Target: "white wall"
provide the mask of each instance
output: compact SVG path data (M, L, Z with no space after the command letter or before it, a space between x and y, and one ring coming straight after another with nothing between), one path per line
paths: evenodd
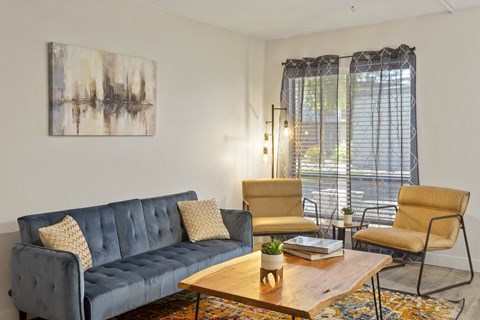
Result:
M315 57L328 54L350 55L356 51L367 50L378 50L385 46L396 47L403 43L416 47L417 63L417 93L418 139L420 179L421 184L451 187L471 191L471 199L465 219L476 271L480 271L480 220L480 173L479 164L480 150L478 122L480 118L480 108L479 104L480 84L479 78L480 70L480 39L478 35L480 28L480 9L474 11L417 18L351 29L267 42L265 70L265 107L272 103L279 104L279 94L283 68L281 63L288 58ZM465 269L468 265L465 259L463 238L459 238L456 247L452 250L443 252L427 261L433 264L452 266Z
M11 244L19 239L16 218L23 215L101 204L121 200L161 195L195 189L201 199L217 197L223 207L241 208L241 180L258 176L263 167L261 160L261 141L263 126L264 43L184 18L165 13L140 1L124 0L76 0L6 1L0 2L0 197L0 319L16 319L16 313L6 292L9 288L8 260ZM48 100L47 43L52 41L151 59L157 61L157 135L152 137L48 137Z

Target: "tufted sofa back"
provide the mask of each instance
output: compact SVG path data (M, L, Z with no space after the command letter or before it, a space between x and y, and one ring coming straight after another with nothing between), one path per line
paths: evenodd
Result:
M20 228L21 242L43 246L37 229L60 222L67 215L72 216L77 222L85 237L92 255L93 267L113 261L183 241L187 239L186 234L177 205L177 201L196 200L197 196L194 190L182 193L140 200L135 199L98 206L25 216L17 219Z

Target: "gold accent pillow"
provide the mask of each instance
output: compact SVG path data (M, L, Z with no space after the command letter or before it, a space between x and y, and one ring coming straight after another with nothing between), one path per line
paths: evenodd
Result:
M229 239L230 235L223 221L218 203L216 199L210 199L212 200L189 201L181 201L177 202L188 235L191 242L194 242L202 240L215 239Z
M92 256L85 238L77 222L72 217L67 215L63 220L56 224L46 227L38 229L40 238L45 247L71 252L79 256L84 271L92 267Z

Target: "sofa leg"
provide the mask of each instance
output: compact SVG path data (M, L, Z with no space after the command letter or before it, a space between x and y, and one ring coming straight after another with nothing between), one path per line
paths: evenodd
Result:
M27 320L27 313L22 311L19 311L19 320Z

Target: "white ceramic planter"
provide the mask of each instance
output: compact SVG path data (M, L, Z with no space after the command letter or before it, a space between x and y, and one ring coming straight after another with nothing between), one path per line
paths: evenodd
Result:
M277 255L269 255L262 253L261 256L261 267L266 270L277 270L282 268L283 264L283 254Z
M352 224L352 215L344 215L344 224L348 225Z

